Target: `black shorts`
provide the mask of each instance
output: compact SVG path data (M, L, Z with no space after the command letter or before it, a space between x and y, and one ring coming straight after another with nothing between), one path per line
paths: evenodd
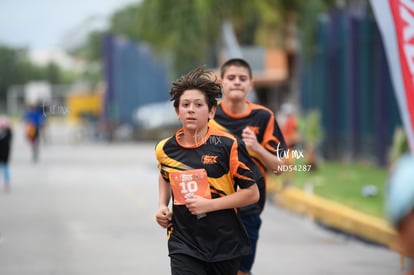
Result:
M187 255L181 254L174 254L170 256L171 275L236 275L238 271L240 262L240 258L233 259L219 262L205 262Z

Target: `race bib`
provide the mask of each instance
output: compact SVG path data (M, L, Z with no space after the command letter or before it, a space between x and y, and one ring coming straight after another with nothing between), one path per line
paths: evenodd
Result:
M205 169L193 169L195 170L178 171L169 173L170 184L174 197L174 204L179 205L185 204L185 199L192 196L197 195L201 196L205 198L211 199L210 187L209 186L207 174Z

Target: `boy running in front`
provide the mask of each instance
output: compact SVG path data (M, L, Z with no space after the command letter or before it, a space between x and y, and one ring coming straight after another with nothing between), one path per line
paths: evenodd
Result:
M212 73L203 67L199 67L173 82L170 94L177 115L183 126L174 136L161 140L156 146L156 156L160 172L159 181L159 206L156 216L157 223L167 230L171 271L172 275L236 275L238 270L241 257L250 254L250 244L243 225L235 209L255 203L259 200L259 193L251 168L254 164L248 154L245 146L232 135L209 127L207 122L214 117L218 99L222 94L220 85L212 79ZM172 200L172 211L167 207Z

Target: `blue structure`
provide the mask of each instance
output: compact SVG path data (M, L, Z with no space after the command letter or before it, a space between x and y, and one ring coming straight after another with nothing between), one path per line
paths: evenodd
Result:
M104 37L104 61L105 77L107 85L104 101L104 117L107 122L112 125L117 125L123 123L133 123L133 113L139 107L149 103L165 101L169 99L169 84L168 71L166 65L162 60L158 59L148 46L144 43L134 42L108 34Z
M380 34L374 19L368 12L363 16L357 16L346 10L336 10L320 19L317 29L317 42L313 56L304 62L302 69L300 99L303 113L313 109L320 109L325 136L321 150L324 156L329 159L340 159L346 156L352 159L374 159L379 165L385 165L395 128L401 125L400 116L391 81L390 74Z

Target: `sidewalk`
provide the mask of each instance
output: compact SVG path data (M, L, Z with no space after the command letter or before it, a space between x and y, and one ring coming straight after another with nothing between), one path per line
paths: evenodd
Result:
M356 237L365 241L385 246L401 254L401 265L404 265L404 257L396 239L397 235L395 230L383 219L368 215L327 199L318 196L312 193L308 193L294 186L283 188L280 182L274 176L270 176L269 181L268 192L273 195L275 204L307 217L328 227Z

